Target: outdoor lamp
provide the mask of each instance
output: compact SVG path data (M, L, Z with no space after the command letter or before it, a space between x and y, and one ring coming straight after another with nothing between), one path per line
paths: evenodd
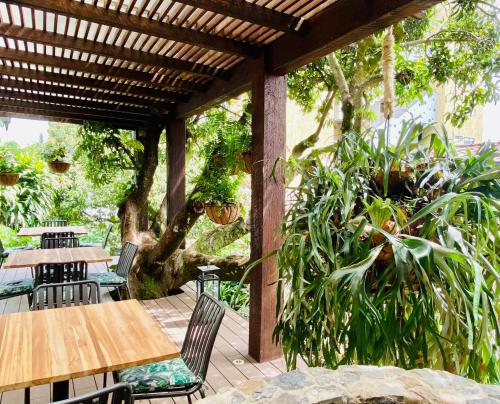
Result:
M220 296L220 279L216 272L220 270L220 268L214 265L207 265L205 266L198 266L197 287L197 298L199 298L202 293L206 293L211 296L218 300Z

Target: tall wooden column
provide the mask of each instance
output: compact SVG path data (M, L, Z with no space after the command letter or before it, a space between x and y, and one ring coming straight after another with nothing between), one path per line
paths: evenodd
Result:
M167 210L167 224L170 223L175 216L183 207L185 203L185 165L186 143L186 125L185 120L177 120L167 124L167 153L168 157L167 180L167 197L168 201Z
M252 156L253 160L252 181L251 228L251 258L257 260L276 249L280 242L280 225L284 214L285 198L285 187L280 163L273 179L273 169L277 160L285 158L286 136L286 78L282 76L271 76L266 74L263 63L252 82L252 108L253 112L252 129ZM278 273L274 256L260 264L252 270L250 288L249 353L252 357L261 362L273 359L281 355L281 347L273 343L272 336L276 323L277 283Z

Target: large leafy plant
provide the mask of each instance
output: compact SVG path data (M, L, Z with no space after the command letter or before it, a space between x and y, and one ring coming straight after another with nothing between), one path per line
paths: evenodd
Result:
M288 368L294 368L299 355L311 366L335 367L352 363L399 366L404 368L425 367L444 369L482 381L498 382L499 282L499 222L500 170L495 164L495 149L485 144L476 156L458 157L444 135L418 125L408 125L403 130L398 143L392 146L385 145L385 135L380 133L367 140L350 132L326 155L318 155L294 191L294 198L283 226L284 242L278 253L280 275L279 290L286 294L278 309L279 321L274 335L282 341Z
M0 223L15 229L24 226L32 226L38 224L47 214L52 205L53 191L52 185L44 172L44 164L32 153L27 153L17 150L12 150L12 156L16 169L23 173L18 182L15 186L2 189L0 193Z

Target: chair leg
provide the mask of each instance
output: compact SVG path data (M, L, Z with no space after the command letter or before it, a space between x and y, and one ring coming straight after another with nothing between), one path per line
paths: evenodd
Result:
M206 397L205 390L205 388L203 384L199 391L202 399Z
M188 402L190 404L192 404L191 396L189 395L187 396Z

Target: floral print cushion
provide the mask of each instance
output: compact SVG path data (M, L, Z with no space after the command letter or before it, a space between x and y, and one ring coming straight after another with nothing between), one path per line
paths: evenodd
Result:
M102 286L112 285L110 286L118 285L122 285L126 283L126 279L118 275L114 272L102 272L100 273L92 273L88 274L88 279L90 280L94 280L100 283L101 287Z
M5 282L0 283L0 297L3 298L10 296L14 296L19 294L28 293L32 292L33 288L33 278L27 278L25 279L17 280Z
M202 383L202 380L191 372L181 357L176 359L153 363L141 366L134 367L119 371L118 376L119 382L123 382L130 385L134 393L145 393L168 389L170 387L177 387L195 384Z

